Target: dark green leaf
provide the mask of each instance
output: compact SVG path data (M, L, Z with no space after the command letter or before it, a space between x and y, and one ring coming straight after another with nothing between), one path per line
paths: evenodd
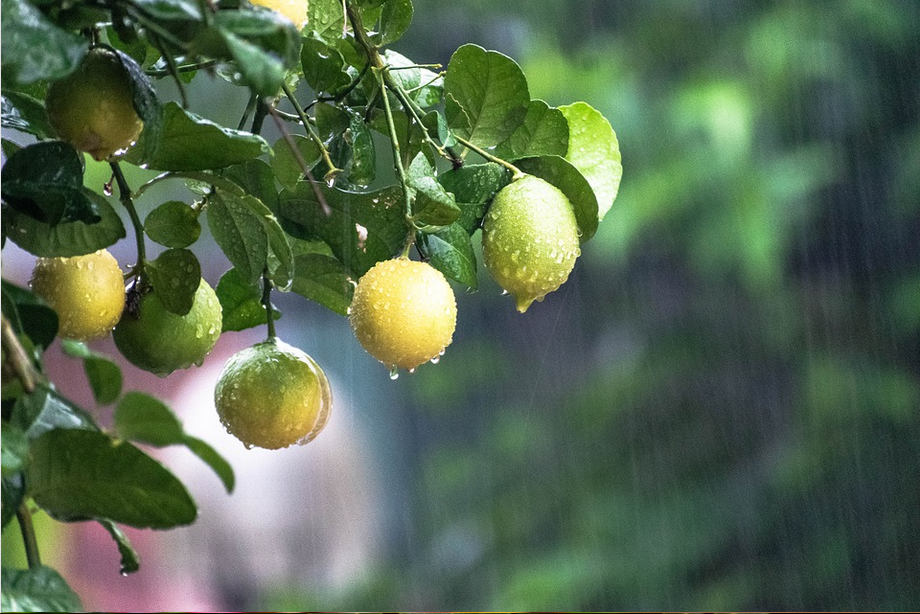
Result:
M238 331L265 324L266 320L266 313L261 301L261 291L257 284L245 281L235 268L231 268L222 276L217 285L216 292L222 308L222 332L231 331ZM278 319L281 315L279 311L273 309L273 319Z
M259 46L225 30L221 30L220 32L229 52L243 76L245 82L256 92L263 96L274 96L280 89L284 78L285 68L284 64L275 57L262 50Z
M92 351L82 342L66 339L62 343L62 348L67 355L83 360L83 366L95 398L97 402L104 405L114 402L119 396L122 386L122 376L121 371L117 364L105 356Z
M0 609L4 612L74 612L82 610L82 604L77 594L71 589L63 578L52 568L43 565L29 569L15 569L6 567L2 567L2 598L0 598Z
M461 213L458 223L471 235L479 226L488 204L496 193L510 181L510 173L503 167L495 163L486 163L477 165L468 165L442 173L438 176L438 180L445 189L454 194L457 204L461 208Z
M126 536L116 524L109 520L103 519L97 520L107 531L115 541L121 557L120 566L120 574L125 575L138 571L140 566L139 557L137 553Z
M440 271L447 277L474 289L478 286L476 258L468 231L459 223L455 223L437 232L431 233L419 233L420 248L432 266Z
M4 80L9 84L27 84L42 80L56 80L66 76L75 70L84 56L89 45L85 38L58 28L46 18L44 14L26 0L2 0L0 27L0 55Z
M29 439L34 439L53 429L75 429L98 430L95 422L88 412L61 396L55 391L41 386L28 395L19 398L14 405L10 422L23 430Z
M348 308L351 303L355 283L348 270L337 259L321 254L302 254L295 257L296 274L291 290L296 293L320 304L341 315L347 315Z
M185 315L191 310L197 290L201 282L201 269L197 257L188 249L170 249L163 252L153 261L147 263L146 270L150 277L151 283L156 290L159 299L167 311L180 315Z
M229 463L221 456L207 443L197 438L186 435L183 441L184 445L193 453L212 468L223 484L228 493L233 491L235 484L235 478L233 470Z
M320 39L311 36L303 38L303 45L301 51L301 61L303 73L305 80L316 93L327 92L333 95L350 84L351 78L346 70L346 63L341 53L328 45Z
M324 103L319 103L316 107L315 115L317 128L319 135L324 142L330 140L332 137L343 134L349 127L351 119L348 113L339 107Z
M70 144L58 141L49 141L34 144L20 150L9 159L2 169L2 194L5 201L16 211L30 216L51 226L62 222L81 221L91 224L98 222L100 218L92 201L87 197L83 188L83 159Z
M54 517L66 521L105 518L140 528L166 528L192 523L197 515L196 506L180 481L156 461L129 443L114 441L103 433L83 430L55 429L40 436L32 442L32 460L27 475L30 493L37 504Z
M294 187L298 180L304 177L304 172L302 166L293 153L286 139L281 138L273 146L274 155L271 165L275 178L286 188ZM290 136L300 154L303 161L307 168L311 169L321 159L321 152L313 139L300 135L294 134Z
M7 478L5 476L0 483L0 520L0 527L5 527L16 515L17 510L23 501L25 494L25 489L22 474L15 474Z
M255 158L269 151L268 145L260 136L227 128L184 110L173 101L162 106L161 129L155 143L151 146L144 144L146 133L142 132L137 146L128 151L126 158L129 162L157 170L191 171L221 168Z
M349 135L352 152L351 163L348 169L348 179L352 184L363 187L369 185L375 177L376 165L376 155L374 142L370 129L364 121L363 114L353 111L349 111Z
M380 24L378 34L374 37L377 43L382 46L390 44L400 39L410 26L414 10L411 0L389 0L383 5L380 20Z
M389 66L398 69L390 71L391 78L414 100L421 106L425 108L438 104L441 100L443 88L443 79L436 73L428 69L416 67L412 60L390 49L381 52L385 62Z
M0 436L0 465L3 477L7 477L18 472L24 468L28 459L29 444L24 432L17 426L10 424L4 424Z
M611 207L617 195L622 174L621 156L616 135L606 118L599 112L583 101L559 108L567 120L569 128L569 138L568 149L565 156L586 178L594 191L598 205L598 218L602 219Z
M235 183L218 174L202 171L172 171L162 173L151 179L138 187L133 193L136 200L151 187L165 180L176 178L186 178L186 185L199 187L204 186L204 189L198 190L198 193L205 194L209 192L211 186L219 187L227 191L243 194L243 190ZM194 191L196 189L189 187Z
M570 162L558 156L540 156L517 161L516 165L522 170L545 180L563 192L572 204L578 226L581 232L581 242L585 242L595 235L598 224L598 207L595 194L587 180Z
M184 435L183 428L179 420L167 406L157 399L147 394L132 391L125 394L119 402L114 413L115 429L119 436L124 439L146 443L159 447L175 444L182 443Z
M2 97L2 119L0 119L0 125L5 128L9 128L34 135L40 138L48 138L54 135L54 131L49 122L43 103L27 94L5 90Z
M184 248L194 243L200 236L201 228L196 212L184 202L178 201L169 201L160 205L149 213L144 223L144 229L146 233L153 241L170 248Z
M277 199L278 195L271 167L262 159L251 160L229 167L224 171L223 176L231 180L243 189L242 192L236 190L232 192L238 195L248 194L258 199L273 212L277 210Z
M281 217L285 230L297 237L307 239L322 239L331 247L334 254L350 271L359 277L378 261L392 257L401 249L405 242L407 232L403 196L401 188L393 186L367 193L350 192L333 188L313 186L307 182L301 182L292 190L285 190L281 195ZM314 187L321 191L330 210L327 215L318 201L314 192Z
M150 154L155 144L159 142L159 136L162 129L162 116L159 102L150 79L136 60L124 52L116 50L118 58L129 77L132 89L132 100L135 111L144 124L143 131L146 135L144 147L151 148L144 153Z
M29 291L3 279L2 284L3 312L12 323L16 332L28 336L33 344L42 348L47 348L57 335L58 325L58 317L55 311L40 298Z
M145 12L158 20L167 21L200 21L202 17L199 9L200 5L193 0L133 0L132 3L142 8Z
M492 153L496 156L509 161L521 158L542 155L554 155L565 156L568 149L569 137L569 127L562 110L550 107L543 100L532 100L529 104L526 115L523 122L505 142L498 145Z
M526 80L519 66L510 58L496 51L488 51L476 45L468 44L460 47L453 55L449 63L445 79L444 90L448 124L453 131L481 147L491 147L506 141L524 120L530 101Z
M453 194L445 190L433 175L415 175L409 174L408 185L415 191L415 198L413 208L413 220L420 226L448 226L459 218L461 211L457 205ZM428 164L423 155L419 154L415 160L424 160Z
M215 240L229 260L247 282L253 282L260 276L267 263L268 251L268 238L260 218L246 202L255 199L250 196L238 196L218 189L210 199L207 211L208 223Z
M311 0L308 5L308 14L307 29L315 33L318 38L329 43L333 43L338 39L342 38L345 20L345 16L341 0Z

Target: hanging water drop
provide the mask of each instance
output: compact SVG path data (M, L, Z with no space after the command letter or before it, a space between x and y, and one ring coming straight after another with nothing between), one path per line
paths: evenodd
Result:
M393 365L390 370L389 375L390 379L394 381L398 379L399 375L397 366Z

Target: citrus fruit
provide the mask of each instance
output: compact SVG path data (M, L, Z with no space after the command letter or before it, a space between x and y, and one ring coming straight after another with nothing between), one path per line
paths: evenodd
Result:
M302 28L305 24L307 20L308 0L251 0L251 3L271 9L279 13L294 23L298 28Z
M114 153L127 148L138 137L143 125L133 106L133 91L130 77L116 55L109 50L97 48L89 51L80 66L70 75L53 83L48 90L45 102L49 120L60 138L69 142L79 150L87 152L97 160L104 160Z
M215 388L215 405L222 424L248 448L256 446L268 449L276 449L309 442L322 430L328 419L332 403L330 386L323 371L311 357L302 351L277 339L271 339L240 351L233 355L224 366Z
M359 342L375 358L391 368L413 369L426 361L437 359L451 342L456 323L457 310L453 290L442 274L427 263L398 258L379 262L359 279L350 308L350 323Z
M567 197L558 189L544 180L531 175L526 175L501 189L495 197L483 222L483 261L498 285L515 296L518 311L524 313L534 300L541 300L549 293L559 288L567 279L580 253L578 229L573 209Z
M125 302L125 292L122 272L116 260L108 251L103 249L90 254L72 257L39 258L34 268L30 284L34 292L50 304L59 315L59 332L62 337L83 340L88 340L102 337L109 333L120 319Z
M187 314L181 316L168 311L158 296L155 288L141 296L136 313L126 310L113 333L115 343L121 353L135 366L163 377L178 369L182 369L201 364L220 336L222 324L221 306L213 289L202 279L196 291L191 309Z

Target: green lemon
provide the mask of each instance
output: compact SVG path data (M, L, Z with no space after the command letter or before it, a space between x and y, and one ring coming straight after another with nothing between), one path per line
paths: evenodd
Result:
M109 50L97 48L89 51L81 64L74 73L52 84L48 90L45 103L49 120L60 138L69 142L79 150L87 152L97 160L103 160L115 153L125 149L135 141L144 126L134 109L132 83L129 75L115 54Z
M279 13L294 23L298 28L302 28L305 24L307 20L308 0L251 0L251 3L269 8Z
M125 292L122 272L115 258L105 249L90 254L72 257L39 258L34 268L30 284L35 293L49 303L59 316L59 332L62 337L84 340L100 338L109 333L120 319L125 303Z
M498 285L515 296L518 311L524 313L534 300L540 301L549 293L559 288L567 279L580 253L578 229L573 209L567 197L558 189L544 180L531 175L526 175L501 189L495 197L483 222L483 261Z
M271 339L240 351L232 356L223 368L215 389L215 405L222 424L248 448L256 446L268 449L280 449L294 444L303 445L312 440L324 427L328 419L332 404L331 390L324 372L311 357L302 351L277 339Z
M455 328L457 311L453 290L442 274L427 263L398 258L379 262L360 279L355 290L350 310L350 323L359 342L374 357L388 367L412 369L429 360L437 360L451 342Z
M155 289L141 296L136 315L126 310L113 333L115 343L120 352L135 366L163 377L178 369L185 369L194 364L199 366L215 344L221 333L222 321L221 306L213 289L202 279L196 292L191 310L187 314L180 316L166 310Z

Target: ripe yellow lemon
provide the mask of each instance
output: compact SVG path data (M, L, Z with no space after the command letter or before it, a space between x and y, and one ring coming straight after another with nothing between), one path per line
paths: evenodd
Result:
M558 189L544 180L531 175L526 175L501 189L495 197L483 222L483 260L491 275L501 287L515 296L518 311L524 313L534 300L541 300L549 293L559 288L567 279L580 253L578 229L573 209L567 197Z
M133 92L130 77L115 54L109 50L98 48L89 51L81 64L74 73L54 83L49 87L45 102L49 120L60 138L69 142L79 150L87 152L97 160L104 160L114 153L125 149L136 140L143 127L142 121L136 113L133 104Z
M279 13L294 23L298 28L302 28L305 24L307 20L308 0L251 0L251 3L269 8Z
M429 360L437 359L451 342L456 324L457 309L453 290L442 274L427 263L398 258L379 262L360 279L355 290L350 310L350 323L359 342L374 357L388 367L412 369Z
M115 258L105 249L90 254L72 257L39 258L34 268L30 285L35 293L49 303L59 315L59 333L62 337L83 340L88 340L102 337L109 333L120 319L125 302L125 292L122 272Z
M136 315L126 310L113 333L115 343L120 352L135 366L163 377L178 369L185 369L194 364L200 366L220 336L222 325L222 315L221 306L213 289L202 279L196 292L191 310L186 314L181 316L166 310L155 289L141 296Z
M311 357L302 351L277 339L271 339L235 353L227 362L218 380L215 390L215 405L222 424L248 448L256 446L268 449L279 449L295 444L302 445L312 440L324 427L328 419L332 403L331 389L323 371Z

